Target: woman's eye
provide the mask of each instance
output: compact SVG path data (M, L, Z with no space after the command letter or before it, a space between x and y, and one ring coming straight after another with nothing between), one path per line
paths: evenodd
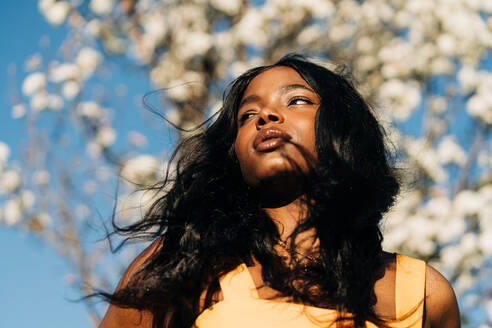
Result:
M305 98L295 98L291 100L290 99L289 105L304 105L308 104L310 105L315 103L310 100Z
M254 113L248 112L249 113L245 113L241 115L240 115L239 119L239 123L242 124L247 120L254 115Z

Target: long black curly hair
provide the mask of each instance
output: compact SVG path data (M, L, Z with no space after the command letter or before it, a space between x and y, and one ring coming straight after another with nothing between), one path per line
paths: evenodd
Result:
M348 79L343 76L311 62L299 55L288 55L272 65L251 69L232 82L224 99L223 106L215 120L179 144L173 156L176 168L159 187L167 192L153 204L142 220L128 227L117 227L116 231L130 238L164 239L161 248L153 254L131 279L126 287L111 294L103 294L114 305L150 311L153 315L153 327L190 328L203 308L199 303L200 295L206 291L205 308L211 304L213 294L219 290L218 278L242 263L251 264L254 257L261 265L264 283L297 303L337 309L342 313L352 314L349 320L353 326L363 327L365 320L384 325L385 319L377 316L373 307L375 303L374 285L383 264L382 237L379 227L382 216L391 206L399 190L399 184L385 144L385 134L370 108ZM279 231L272 219L265 214L243 179L233 147L237 131L236 116L243 93L252 79L262 72L277 66L286 66L296 70L321 98L315 125L317 159L304 182L308 210L306 217L290 236L290 253L295 259L296 235L313 228L320 243L316 261L291 261L287 264L274 248L280 241Z

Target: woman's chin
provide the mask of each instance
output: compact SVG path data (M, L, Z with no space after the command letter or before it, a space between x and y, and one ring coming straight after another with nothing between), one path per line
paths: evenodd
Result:
M304 188L306 179L304 174L300 174L297 170L286 170L282 171L276 171L276 174L267 175L260 177L253 183L249 184L251 188L251 195L261 203L263 207L275 207L284 205L290 203L304 193Z

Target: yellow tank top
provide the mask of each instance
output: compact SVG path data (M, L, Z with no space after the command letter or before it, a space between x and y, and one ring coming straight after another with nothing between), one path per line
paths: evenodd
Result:
M337 310L321 308L299 304L264 299L260 298L253 280L245 264L241 264L237 268L220 278L220 285L224 296L223 300L204 310L196 319L194 328L314 328L327 327L336 320L338 314ZM388 323L392 328L413 328L422 327L422 320L424 307L425 285L425 262L401 255L397 255L396 264L395 298L396 302L396 321ZM375 324L367 322L366 328L378 328Z

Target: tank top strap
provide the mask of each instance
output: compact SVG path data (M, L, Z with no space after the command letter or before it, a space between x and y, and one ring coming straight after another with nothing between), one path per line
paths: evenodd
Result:
M259 295L254 282L245 263L241 263L240 265L220 278L219 281L220 285L223 295L225 301L229 300L238 299L250 298L259 299Z
M426 264L424 261L397 254L397 258L395 290L396 318L409 323L409 327L422 327L422 323L424 307L425 291L425 278Z

